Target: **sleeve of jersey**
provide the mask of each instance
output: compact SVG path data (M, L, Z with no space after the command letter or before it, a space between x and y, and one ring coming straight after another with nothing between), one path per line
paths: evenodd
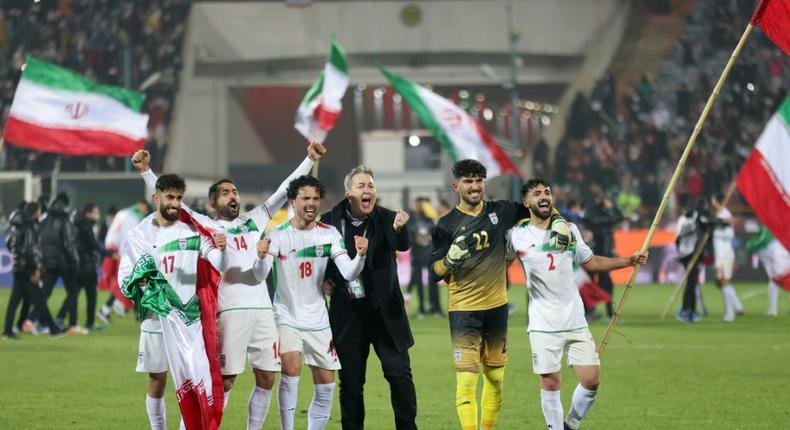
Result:
M200 252L202 257L209 261L218 271L223 271L225 260L225 253L215 246L212 239L201 234L200 236L201 242L201 247Z
M146 171L141 173L140 174L144 181L147 187L151 189L155 189L156 183L158 178L156 174L150 169Z
M335 264L344 279L351 281L358 278L364 268L365 258L364 256L357 255L352 261L347 253L342 253L333 258Z
M434 230L432 237L433 247L431 255L431 274L434 275L431 279L438 278L442 278L447 274L447 270L441 262L444 258L448 251L450 246L450 240L449 235L445 229L444 223L439 222ZM443 273L437 272L437 265L440 265Z
M334 259L342 254L347 254L347 249L345 245L343 237L340 234L333 226L334 231L332 233L332 239L330 253L331 258Z
M571 230L574 235L576 239L576 251L574 256L575 260L578 264L583 264L588 262L593 257L593 253L591 249L584 241L578 228L575 224L570 224Z
M275 259L279 252L279 245L276 239L272 238L269 249L263 259L257 258L253 266L253 272L258 282L263 282L268 275L273 265Z
M269 219L273 218L271 212L280 209L285 203L287 199L286 191L290 182L300 176L308 174L313 166L313 162L309 157L305 157L301 164L282 182L278 188L266 201L262 207ZM263 230L266 225L260 226Z

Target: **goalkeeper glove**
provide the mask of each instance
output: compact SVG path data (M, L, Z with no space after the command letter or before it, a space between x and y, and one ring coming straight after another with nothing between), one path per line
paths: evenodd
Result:
M471 255L465 242L465 236L462 235L456 238L452 243L444 259L444 266L454 272L460 267L463 261L471 257Z
M552 248L562 251L566 251L574 238L566 221L560 217L556 217L552 220L549 238L549 243Z

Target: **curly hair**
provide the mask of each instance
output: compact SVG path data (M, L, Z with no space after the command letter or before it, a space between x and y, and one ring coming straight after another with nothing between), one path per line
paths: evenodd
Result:
M318 192L320 197L323 198L326 192L326 188L321 184L317 178L309 175L302 175L291 181L288 186L286 193L287 193L287 199L292 200L296 199L300 189L304 187L314 187Z
M472 159L464 159L455 163L452 169L452 172L455 179L459 179L463 177L477 177L485 179L487 174L487 170L483 164L476 160Z

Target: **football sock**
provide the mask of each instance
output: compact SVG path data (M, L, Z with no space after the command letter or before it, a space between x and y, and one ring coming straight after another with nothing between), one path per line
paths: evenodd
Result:
M266 418L272 394L272 390L268 390L255 386L250 395L248 405L248 419L247 430L259 430L262 426Z
M467 372L457 371L456 407L460 422L463 430L477 430L477 409L476 390L478 378L478 373L474 372Z
M565 423L572 429L577 429L581 420L585 417L589 410L592 406L596 399L597 390L590 390L586 389L580 384L578 384L573 394L571 406L568 416Z
M564 428L563 423L563 409L560 397L560 391L548 391L541 388L541 405L543 413L548 429L553 430L560 430Z
M483 387L481 401L481 419L480 426L481 430L489 430L494 428L501 407L504 376L504 367L493 367L483 366Z
M147 394L146 401L146 409L150 425L152 430L166 430L166 410L164 397L160 398L154 398Z
M735 290L732 285L728 284L723 287L723 292L728 298L734 312L739 313L743 311L743 306L739 299Z
M770 281L768 287L768 313L772 315L778 315L778 307L779 287L772 281Z
M230 390L223 393L224 398L223 407L223 412L226 408L228 403L229 397L231 390Z
M308 410L308 430L323 430L327 425L330 418L335 384L333 383L325 384L314 384L314 394Z
M290 376L282 374L279 385L278 392L278 396L282 430L292 430L294 426L294 418L297 401L298 392L299 376Z

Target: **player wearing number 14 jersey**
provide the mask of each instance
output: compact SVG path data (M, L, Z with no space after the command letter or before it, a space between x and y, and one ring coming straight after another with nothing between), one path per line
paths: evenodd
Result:
M594 255L590 248L585 244L577 227L564 221L552 221L553 200L550 184L540 179L532 179L522 187L522 196L531 213L529 220L520 223L508 233L509 245L522 262L529 293L529 335L532 352L533 371L541 376L541 405L548 429L577 429L581 420L585 416L595 400L599 381L599 361L595 345L585 320L583 304L573 274L573 262L579 263L586 271L608 271L646 262L647 255L638 253L629 258L612 258ZM580 382L573 393L572 406L563 425L563 411L559 393L561 362L564 350L568 355L568 363L575 369ZM558 244L553 238L553 232L563 233L569 237L568 244Z
M282 361L282 373L278 393L282 430L293 430L299 379L301 372L301 358L310 367L313 375L314 393L308 412L308 430L323 430L329 421L334 390L334 371L341 367L334 349L328 315L322 289L322 285L329 258L333 261L344 278L348 281L356 279L363 270L368 241L365 237L355 236L356 257L352 260L347 254L343 239L336 228L316 221L324 188L317 179L310 176L302 176L289 183L287 194L288 199L294 210L293 219L272 232L258 244L258 259L255 264L255 275L260 279L265 279L272 267L275 286L274 311L280 337L280 353Z

